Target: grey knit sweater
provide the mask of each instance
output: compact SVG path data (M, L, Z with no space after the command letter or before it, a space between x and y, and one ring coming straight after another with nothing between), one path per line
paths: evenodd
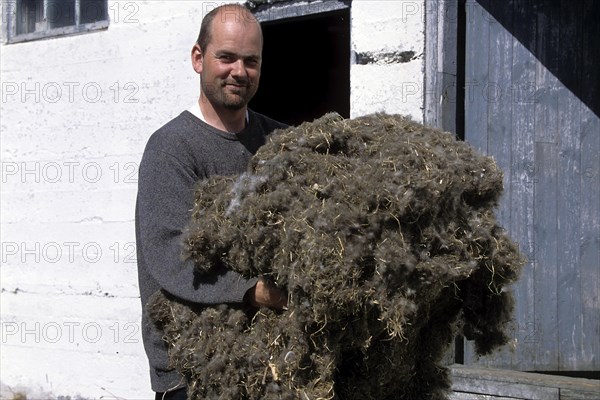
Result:
M188 111L184 111L153 134L148 141L140 165L135 220L139 287L143 311L142 320L142 335L145 349L149 360L152 389L157 392L164 392L185 385L178 373L168 367L167 349L157 328L149 321L145 306L150 296L161 288L182 300L203 304L242 303L246 291L255 284L256 279L248 280L236 273L223 269L211 276L200 278L194 271L194 265L190 260L182 261L182 231L190 221L194 200L194 189L198 181L216 175L236 175L244 172L250 159L272 131L287 126L249 110L249 122L242 132L234 134L221 131L203 122Z

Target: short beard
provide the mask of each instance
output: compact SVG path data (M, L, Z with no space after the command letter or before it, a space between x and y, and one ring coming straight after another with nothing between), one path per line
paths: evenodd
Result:
M229 101L223 96L221 103L223 107L229 110L236 111L244 108L248 103L244 98L241 98L237 101Z
M223 87L216 87L212 85L202 83L201 86L206 98L214 105L233 111L237 111L246 107L249 102L251 97L241 95L235 100L229 99L227 94L224 91ZM249 87L245 88L248 92Z

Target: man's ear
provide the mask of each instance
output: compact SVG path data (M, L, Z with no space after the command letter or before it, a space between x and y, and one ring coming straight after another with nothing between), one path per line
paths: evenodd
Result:
M193 47L191 53L191 59L193 68L199 75L202 71L203 63L203 55L200 46L196 43Z

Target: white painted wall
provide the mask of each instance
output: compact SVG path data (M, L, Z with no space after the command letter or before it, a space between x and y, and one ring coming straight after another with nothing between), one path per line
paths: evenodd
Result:
M221 2L197 1L147 1L109 1L110 26L106 31L18 44L0 45L1 213L1 365L2 398L12 398L11 392L23 391L30 399L63 396L90 398L151 399L146 357L141 342L139 319L140 312L135 259L134 215L138 162L149 134L195 101L199 83L189 63L189 53L204 13ZM423 51L423 2L355 0L352 7L352 46L354 51ZM386 65L352 65L352 117L376 111L408 114L422 121L422 94L413 92L423 86L423 56L409 63Z
M425 17L424 0L353 0L351 10L351 30L352 52L357 53L369 52L380 53L415 51L415 56L412 61L404 63L375 63L363 65L355 64L351 66L351 118L375 112L409 115L417 122L423 122L423 105Z
M197 79L189 63L189 53L197 35L204 9L216 2L168 1L109 1L110 26L106 31L18 44L1 45L1 153L2 161L1 202L1 376L3 397L11 398L10 391L23 390L31 398L46 398L53 396L142 399L151 397L147 365L140 334L140 311L135 258L134 213L138 164L147 139L152 132L192 103L197 95Z

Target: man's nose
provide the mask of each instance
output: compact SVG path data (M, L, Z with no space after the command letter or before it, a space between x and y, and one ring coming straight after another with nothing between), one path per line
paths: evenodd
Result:
M235 77L247 77L247 74L243 59L237 59L233 64L231 74Z

